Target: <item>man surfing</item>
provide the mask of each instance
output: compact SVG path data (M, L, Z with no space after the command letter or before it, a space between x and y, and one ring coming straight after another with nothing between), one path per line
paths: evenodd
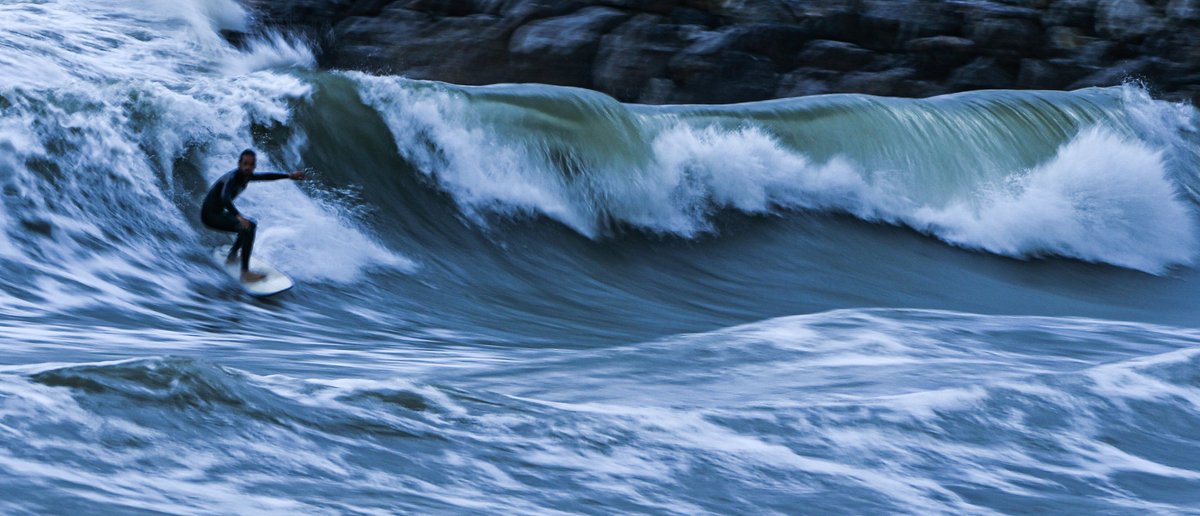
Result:
M240 154L237 168L227 173L215 182L205 198L201 211L201 220L206 226L220 231L237 233L236 239L226 259L231 264L237 260L239 249L241 253L241 282L246 283L261 281L266 275L248 270L257 226L256 222L242 215L233 204L233 200L242 192L251 181L269 181L289 178L295 180L299 180L305 177L303 172L255 174L256 162L256 153L248 148Z

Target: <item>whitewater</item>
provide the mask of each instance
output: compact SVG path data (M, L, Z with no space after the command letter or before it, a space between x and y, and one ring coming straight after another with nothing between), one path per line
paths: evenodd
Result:
M592 91L541 85L466 86L319 68L309 43L295 35L268 30L233 0L0 2L0 512L339 513L849 513L1200 513L1200 272L1199 114L1192 106L1160 101L1138 84L1073 91L978 91L925 99L831 95L722 106L629 106ZM297 279L296 290L261 302L244 296L209 257L227 238L201 226L198 207L209 184L232 167L244 147L259 151L259 170L306 170L311 181L254 183L237 203L260 222L256 253ZM251 34L233 44L223 31Z

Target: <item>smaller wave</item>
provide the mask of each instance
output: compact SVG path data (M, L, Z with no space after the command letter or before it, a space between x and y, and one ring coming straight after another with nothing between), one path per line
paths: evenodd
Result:
M186 418L195 413L204 414L205 419L236 424L259 424L273 426L297 425L335 434L375 433L397 436L439 438L423 418L441 413L452 414L462 412L445 394L434 388L397 380L385 382L353 379L305 380L279 375L261 376L202 360L176 356L166 356L84 364L38 364L0 369L0 374L21 374L33 384L70 390L81 403L98 412L118 417L139 412L156 412L170 419Z
M294 398L278 394L263 378L205 361L176 357L164 357L86 364L43 364L0 368L0 490L13 495L0 502L0 508L22 512L46 512L85 500L89 507L112 511L201 512L215 510L226 513L305 512L334 510L340 512L378 512L399 493L417 494L405 487L405 470L391 465L408 463L405 455L428 445L417 444L441 439L424 420L424 411L437 404L396 385L363 398L334 403L310 402L315 396L302 382L290 382L299 393ZM346 499L347 486L354 486L356 501ZM297 477L305 479L303 489L295 489Z

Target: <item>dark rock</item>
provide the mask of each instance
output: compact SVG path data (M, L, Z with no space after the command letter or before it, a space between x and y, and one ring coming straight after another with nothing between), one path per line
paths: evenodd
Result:
M404 74L414 78L434 79L464 84L483 84L508 81L510 77L504 66L496 66L500 63L508 64L508 33L498 29L498 19L494 16L481 14L472 16L443 18L430 22L426 20L409 20L403 23L390 23L381 28L372 27L371 41L391 41L393 44L380 46L360 45L360 54L351 56L340 55L338 61L345 64L358 59L364 61L357 67L370 70ZM338 28L340 34L349 34L353 29L342 24ZM357 18L358 25L379 18Z
M327 66L376 71L397 71L403 69L391 67L396 63L384 62L391 55L393 49L418 36L422 30L432 24L434 20L422 13L400 9L394 9L387 12L385 16L370 17L366 16L345 18L333 29L334 39L333 50L322 57Z
M402 0L391 4L406 9L438 16L449 17L461 17L476 14L498 14L494 12L487 12L486 6L472 0Z
M1070 84L1066 89L1076 89L1097 86L1113 86L1122 84L1127 81L1144 79L1149 75L1153 75L1158 66L1156 60L1149 58L1142 58L1123 61L1101 70L1097 71Z
M588 7L572 14L533 21L517 29L511 37L508 49L511 64L521 76L530 81L582 87L590 87L592 80L592 64L603 35L628 17L627 13L606 7Z
M858 70L859 71L873 72L877 73L899 68L915 68L914 60L908 54L893 54L881 53L875 54L872 61Z
M1002 65L996 58L982 57L974 60L970 63L954 71L945 83L952 91L960 91L995 88L1011 88L1015 86L1015 77L1008 67Z
M288 26L304 26L320 24L331 25L337 21L346 17L355 2L351 0L295 0L282 2L269 0L246 0L245 5L262 19L268 19L272 24ZM372 2L372 7L382 8L383 1Z
M644 104L664 104L669 102L675 96L675 85L671 80L663 78L655 78L648 81L647 85L642 91L636 102Z
M500 29L514 31L519 27L535 20L568 15L590 6L595 3L582 0L518 0L504 2L496 15L500 17Z
M1017 87L1025 89L1063 89L1088 72L1087 68L1080 66L1069 60L1061 59L1044 60L1038 59L1022 59L1020 65L1016 83Z
M593 70L593 82L596 87L623 101L640 101L644 91L653 79L667 76L668 64L672 57L682 49L686 43L679 29L664 25L663 17L642 13L623 24L602 39Z
M799 62L804 65L833 70L849 71L861 68L873 61L875 57L874 53L851 43L826 40L815 40L806 45L798 57Z
M1111 62L1111 57L1116 46L1114 43L1102 40L1093 40L1079 48L1077 52L1069 56L1071 60L1081 65L1099 67Z
M797 53L811 39L811 35L802 27L782 24L747 24L724 30L717 34L706 38L694 45L693 52L708 54L715 52L731 51L744 52L763 56L776 62L785 64L793 62Z
M794 21L791 8L786 1L778 0L755 0L755 1L709 2L703 2L711 9L721 16L740 24L775 23L785 23Z
M1195 86L1200 87L1200 71L1193 71L1185 73L1180 73L1171 77L1166 83L1181 88L1187 88L1190 86Z
M909 82L916 74L915 70L908 68L898 68L881 72L852 72L841 77L835 84L835 90L883 96L889 96L896 95L898 91L910 86Z
M915 80L902 80L897 82L894 91L894 95L903 97L922 98L943 95L951 92L945 86L931 81Z
M934 75L942 75L967 63L976 55L975 42L965 38L950 36L936 36L932 37L915 39L906 43L905 48L913 57L914 61L921 70Z
M975 42L966 38L951 36L935 36L931 37L914 39L906 43L906 49L911 52L922 53L949 53L966 55L974 52Z
M802 67L783 75L774 96L779 98L805 96L832 93L830 82L837 80L841 75L828 70L806 67Z
M1096 31L1101 35L1120 41L1133 40L1145 36L1162 28L1163 22L1149 6L1140 0L1100 0L1097 11Z
M631 102L734 102L843 91L918 97L977 88L1056 88L1116 84L1135 76L1184 99L1200 95L1200 0L466 0L243 0L263 24L305 37L317 46L318 62L323 67L358 69L469 84L504 82L542 82L593 88ZM234 45L244 45L255 33L225 32L224 37Z
M717 26L720 21L720 17L697 9L685 8L676 8L671 10L669 17L669 22L673 24L682 25L694 25L711 28Z
M1043 46L1043 31L1039 18L1040 12L1034 9L985 3L971 4L967 17L967 37L976 43L977 48L989 55L1014 57L1034 53Z
M1176 19L1189 22L1193 22L1200 21L1200 0L1171 0L1167 5L1165 9L1167 16Z
M669 67L670 77L678 87L674 101L686 103L712 102L717 103L734 103L768 99L773 97L779 77L776 66L767 58L739 51L728 51L716 53L699 53L685 50L670 60ZM708 50L707 46L699 50Z
M1043 19L1046 26L1063 26L1093 31L1096 23L1096 13L1098 0L1056 0L1049 6Z
M1063 26L1054 26L1046 30L1045 38L1046 44L1046 50L1049 55L1058 56L1066 56L1077 52L1086 44L1096 40L1096 38L1092 38L1084 35L1081 30L1076 28Z
M835 2L797 2L792 5L796 25L801 28L814 39L827 39L832 40L855 41L858 34L859 22L859 15L853 2Z
M858 33L853 41L873 50L900 50L904 43L913 39L942 35L960 35L963 24L963 16L952 3L932 0L912 0L903 2L892 0L862 0Z

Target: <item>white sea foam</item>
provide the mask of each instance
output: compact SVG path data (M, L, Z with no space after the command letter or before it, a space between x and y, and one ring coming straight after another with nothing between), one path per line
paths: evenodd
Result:
M306 69L315 67L316 59L310 47L297 40L291 39L279 33L271 33L263 38L256 38L249 41L246 49L240 52L228 54L224 68L226 72L234 74L246 74L257 71L296 68Z
M971 196L945 205L926 204L920 191L907 191L887 174L871 174L839 158L818 165L788 150L762 131L747 129L729 132L681 127L661 134L654 144L659 167L676 180L672 182L672 197L682 209L696 213L706 202L750 213L770 212L777 208L845 211L865 219L906 224L958 245L1016 257L1047 255L1065 256L1159 273L1171 265L1191 263L1197 250L1194 214L1171 181L1161 151L1101 127L1087 129L1063 146L1051 160L1030 170L1015 170L1000 184L978 186ZM643 226L688 233L696 228L655 227L652 221L630 220Z
M942 208L922 207L907 217L914 226L956 243L1012 256L1048 254L1061 255L1159 273L1169 265L1191 263L1197 249L1196 230L1192 213L1169 179L1161 153L1139 142L1131 141L1099 127L1085 131L1059 150L1052 160L1032 170L1009 178L1008 184L983 191L974 203L960 202Z

